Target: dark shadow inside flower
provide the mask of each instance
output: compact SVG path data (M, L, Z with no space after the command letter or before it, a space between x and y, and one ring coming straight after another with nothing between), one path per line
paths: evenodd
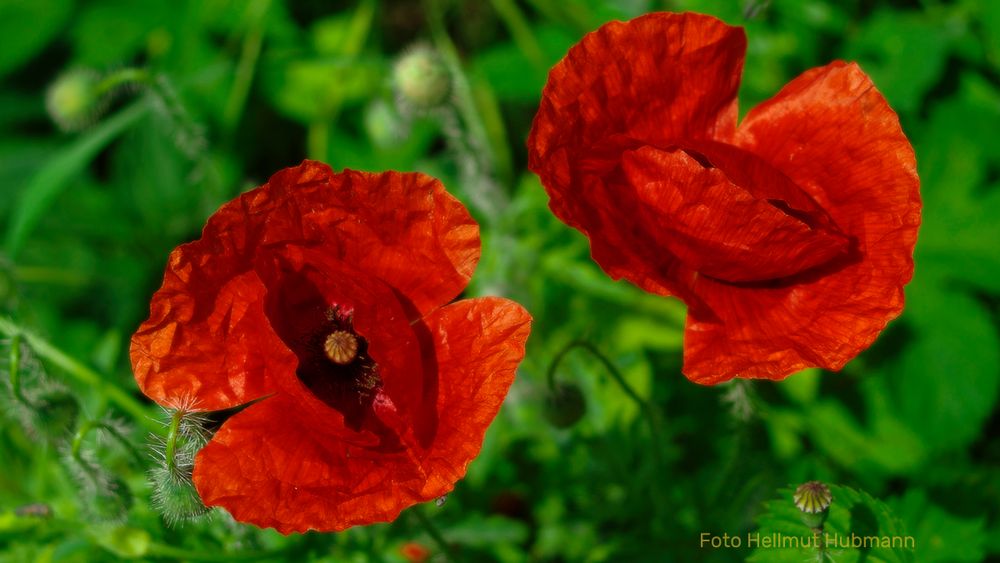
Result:
M437 409L438 385L438 364L433 336L426 324L420 320L421 314L415 305L396 289L392 290L406 314L407 318L416 319L410 324L421 352L423 380L423 387L420 400L414 419L415 438L422 447L429 447L432 442L437 431L438 421Z
M621 181L627 182L643 204L639 211L644 223L658 227L650 236L660 242L661 248L677 258L694 273L723 283L773 286L801 281L799 277L819 271L827 272L842 268L858 259L857 241L844 233L807 193L774 168L733 146L704 141L663 149L646 146L622 154Z
M397 448L410 430L419 432L426 426L421 415L433 411L433 395L436 384L423 368L434 359L425 360L420 342L394 292L373 278L339 264L315 251L294 247L285 247L280 250L262 252L254 266L267 289L265 312L275 332L298 359L296 378L318 401L341 414L347 427L358 432L370 432L380 437L380 447ZM390 381L385 380L387 371L396 375ZM430 399L430 410L422 407Z

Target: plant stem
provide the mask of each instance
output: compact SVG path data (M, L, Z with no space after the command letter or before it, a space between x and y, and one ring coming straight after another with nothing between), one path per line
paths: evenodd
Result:
M122 434L117 428L105 422L91 420L87 420L81 424L72 441L71 455L79 461L82 465L86 465L80 456L80 451L85 437L93 430L101 430L106 432L117 440L138 464L143 464L143 457L135 448L127 437Z
M108 382L105 377L68 355L47 341L20 326L10 318L0 316L0 331L9 337L20 336L38 356L61 368L68 375L83 385L93 388L132 417L136 423L151 432L159 434L163 430L149 415L144 405L120 388Z
M657 412L650 402L644 399L630 386L616 366L599 350L590 342L583 340L574 340L565 346L555 357L550 365L547 375L548 382L550 389L554 389L555 383L555 373L558 366L565 356L575 348L581 348L587 351L599 360L605 368L607 372L631 400L635 402L646 419L649 425L653 444L653 453L659 468L664 467L664 462L660 448L662 444L662 438L661 423Z
M165 451L165 458L169 475L175 475L176 471L176 463L175 459L176 445L180 424L184 414L180 409L173 413L166 438Z
M310 124L307 131L307 153L309 158L326 162L329 158L329 133L330 125L328 121L322 120L317 120Z
M453 562L457 560L451 547L438 529L427 515L423 513L421 506L417 506L409 512L413 513L424 529L431 537L445 556L447 560Z
M461 128L468 137L464 142L468 147L467 156L475 160L479 174L486 181L479 181L478 189L484 192L480 198L492 202L493 209L482 209L487 219L495 222L495 217L508 206L507 196L492 179L496 165L492 146L469 82L463 70L458 52L445 27L444 18L439 0L424 0L423 4L427 17L428 26L434 45L447 65L452 78L455 103L460 118Z
M533 33L530 25L514 0L492 0L493 7L504 22L512 37L519 48L536 70L544 72L546 68L544 54Z
M21 388L20 370L21 338L21 334L13 334L11 337L8 361L10 382L12 392L16 400L26 405L31 406L31 404L23 394Z
M145 85L150 83L151 76L148 70L143 68L128 67L112 72L100 80L97 86L97 92L101 95L114 91L114 89L124 84L132 83Z
M226 131L231 133L238 123L246 102L253 79L263 40L263 23L270 4L270 0L256 0L247 7L247 15L249 22L249 29L244 39L232 87L229 93L223 115L223 124Z

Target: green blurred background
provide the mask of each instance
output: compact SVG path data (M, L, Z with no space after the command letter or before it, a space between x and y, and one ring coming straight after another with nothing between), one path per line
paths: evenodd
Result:
M171 248L197 236L206 217L223 202L308 156L336 168L420 170L441 178L482 223L484 255L467 294L503 294L522 302L536 318L526 361L478 459L444 504L415 507L434 522L458 559L480 561L816 561L815 552L748 548L748 531L807 533L791 507L789 487L814 478L838 485L828 529L914 536L916 550L842 549L825 554L834 561L977 561L1000 558L1000 341L1000 3L987 0L564 1L560 0L315 1L301 0L0 0L0 325L3 347L0 425L0 561L229 560L234 557L297 561L406 561L403 544L416 541L436 562L446 556L410 510L393 523L290 538L238 524L221 512L168 527L153 504L146 475L157 463L148 453L149 417L164 418L134 387L127 355L128 337L145 315ZM582 36L605 22L663 9L700 11L746 27L749 46L741 94L741 115L803 70L840 58L858 61L895 108L917 153L925 210L905 312L874 345L839 373L805 372L785 380L698 387L680 375L684 305L609 280L590 259L586 239L551 216L539 182L526 168L525 140L549 68ZM453 85L442 105L424 110L403 98L393 80L394 65L414 48L437 51ZM587 411L569 428L555 427L546 374L559 352L581 338L608 358L629 389L619 384L598 357L577 346L563 356L555 377L582 390ZM744 537L739 548L713 549L699 545L702 532ZM91 86L108 90L103 104L85 96Z

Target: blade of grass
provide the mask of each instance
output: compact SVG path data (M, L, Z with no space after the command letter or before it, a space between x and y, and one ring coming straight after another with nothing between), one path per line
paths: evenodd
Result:
M122 389L109 382L107 378L70 356L47 341L17 324L12 319L0 316L0 333L12 338L19 335L39 357L62 369L66 374L82 384L92 388L131 416L136 423L154 434L162 434L163 428L151 416L146 406Z
M70 185L70 180L82 173L86 166L109 144L147 113L150 109L148 101L144 99L130 105L94 128L54 155L30 180L13 209L5 241L5 252L12 260L16 257L30 233L58 195Z

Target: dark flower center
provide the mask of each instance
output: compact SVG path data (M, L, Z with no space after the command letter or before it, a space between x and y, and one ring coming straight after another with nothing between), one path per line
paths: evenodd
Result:
M350 363L357 357L358 345L358 340L357 336L350 332L337 330L328 335L324 343L324 351L328 359L332 362L338 365L345 365Z
M368 353L368 341L354 331L352 313L335 306L326 311L323 321L306 335L305 342L301 342L296 351L299 358L298 378L320 400L343 414L348 426L359 428L370 410L371 404L382 383L378 371L378 366Z

